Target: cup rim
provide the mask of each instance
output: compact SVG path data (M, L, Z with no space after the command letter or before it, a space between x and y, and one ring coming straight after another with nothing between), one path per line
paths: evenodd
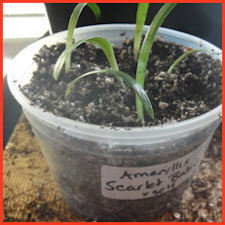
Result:
M23 95L14 79L15 78L13 74L17 70L18 62L26 55L31 55L30 51L34 48L36 50L38 45L39 48L47 41L53 37L65 36L66 30L40 40L28 46L17 55L13 61L7 77L10 90L16 99L26 111L28 111L50 126L55 128L60 127L73 135L74 132L96 137L104 136L105 137L124 139L130 138L131 139L135 138L140 139L152 137L159 137L178 134L181 132L189 131L203 127L204 127L218 120L222 115L222 103L215 108L199 116L186 120L172 124L166 124L149 127L129 127L129 129L122 127L117 127L113 128L106 126L104 128L100 125L85 123L76 121L66 118L56 116L50 112L44 112L43 109L31 105L31 101L27 97ZM108 24L106 25L94 25L78 28L76 28L75 34L88 32L97 29L98 31L107 30L133 30L136 24ZM218 52L222 52L222 50L210 43L204 40L189 34L182 32L166 28L160 28L158 33L168 33L172 36L177 35L181 38L189 39L189 40L201 43L204 46L208 46ZM144 26L145 31L149 26ZM27 64L24 61L23 65Z

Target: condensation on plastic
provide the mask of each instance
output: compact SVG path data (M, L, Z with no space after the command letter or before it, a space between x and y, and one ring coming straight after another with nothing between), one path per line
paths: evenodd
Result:
M101 193L101 181L100 172L103 165L123 167L141 167L155 165L169 162L179 158L193 151L198 147L207 142L206 146L201 151L205 151L208 144L215 130L221 122L222 106L220 105L209 112L195 118L181 122L147 128L132 128L128 130L121 128L112 129L108 127L102 128L97 125L89 124L73 121L69 119L58 117L49 112L45 112L41 109L31 105L29 100L20 91L19 86L28 83L32 75L32 71L36 68L32 58L44 44L50 45L59 42L64 42L66 37L66 32L61 32L49 37L45 38L29 46L16 56L11 67L8 78L9 87L14 96L21 105L25 114L31 125L38 139L45 157L52 173L66 201L76 210L82 214L95 218L145 219L151 218L161 214L179 202L183 192L190 184L191 177L171 191L157 197L138 200L116 200L104 198ZM77 41L87 37L99 36L107 38L115 45L120 45L123 39L134 35L135 26L127 24L116 24L112 25L100 25L78 28L74 32ZM165 40L174 42L188 47L212 50L216 53L221 53L221 50L215 46L203 40L188 34L164 28L160 28L157 34ZM221 60L221 54L213 56ZM143 27L146 33L147 26ZM126 32L124 36L119 35Z

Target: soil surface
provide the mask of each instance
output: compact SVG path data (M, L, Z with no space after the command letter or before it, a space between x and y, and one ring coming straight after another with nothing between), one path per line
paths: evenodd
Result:
M142 126L142 124L137 117L135 103L135 93L127 86L126 90L122 88L120 84L114 76L105 74L89 76L80 80L73 88L68 98L64 97L68 83L85 72L102 69L109 68L109 65L102 51L92 45L84 44L77 48L72 55L72 62L70 71L66 74L63 71L58 81L53 80L53 71L56 60L65 47L64 43L59 43L50 47L44 46L34 58L38 68L33 77L31 83L21 88L24 94L32 100L33 104L37 105L47 111L52 111L55 115L69 118L78 121L107 126L129 127ZM177 66L171 74L167 73L168 68L182 54L189 49L173 43L164 42L159 36L154 43L147 68L145 80L145 89L152 103L155 113L155 118L153 121L146 113L145 118L145 126L151 126L182 121L202 114L212 109L221 103L222 95L222 68L220 60L215 60L209 55L205 53L196 53L188 56ZM118 64L120 70L126 72L135 77L137 63L133 60L133 40L125 39L122 46L114 48Z

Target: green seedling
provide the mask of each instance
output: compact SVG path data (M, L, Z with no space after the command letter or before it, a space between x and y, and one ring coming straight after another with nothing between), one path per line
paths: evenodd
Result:
M168 73L172 73L172 72L177 65L186 57L191 54L195 53L196 52L202 51L206 51L208 50L200 49L194 49L189 51L188 51L184 53L174 61L174 62L169 68L167 72Z
M169 68L167 72L168 73L172 73L172 72L177 65L186 57L191 54L195 53L196 52L201 52L199 51L207 52L212 55L215 54L219 55L223 53L217 53L211 52L207 50L203 49L193 49L191 50L190 50L186 52L184 52L181 56L177 58Z
M82 44L85 43L89 43L97 45L101 48L105 55L109 63L114 70L118 70L118 66L113 49L110 42L106 39L101 37L91 37L93 38L89 38L81 40L80 40L71 45L70 47L65 49L59 57L54 68L54 72L53 75L56 81L57 80L58 80L60 74L63 66L66 61L67 58L71 56L72 51ZM117 77L117 78L123 87L124 88L126 88L121 78Z
M87 6L91 9L95 16L97 22L98 21L99 21L101 15L101 11L97 4L95 3L79 3L74 9L71 15L69 22L67 35L66 48L68 48L72 45L73 39L73 33L76 26L81 13L83 10L85 6ZM69 55L66 60L65 67L65 71L68 72L70 68L71 58Z
M118 65L115 56L113 49L110 43L107 39L100 37L94 37L81 40L77 41L72 45L72 37L73 31L76 26L77 22L82 11L86 4L80 2L75 8L71 17L68 28L67 43L66 48L59 57L55 65L53 76L55 80L59 80L58 79L65 63L66 65L66 72L68 72L70 67L70 63L72 51L82 44L87 42L93 44L97 45L101 48L105 55L112 69L113 70L103 70L105 74L108 71L109 74L113 74L118 80L124 88L126 88L123 82L124 79L129 86L133 89L142 102L147 113L154 119L154 115L151 103L146 93L140 85L138 85L136 81L129 75L123 72L119 71ZM67 87L65 98L68 96L75 81ZM103 73L100 71L91 71L89 75L97 73ZM85 74L80 77L84 77Z
M136 74L136 80L143 88L144 86L144 81L146 69L149 57L151 50L155 37L156 34L159 28L172 10L176 5L176 3L165 3L161 8L154 18L146 34L143 42L141 47L140 54L138 60L138 62ZM136 96L136 108L139 119L144 120L143 106L138 96ZM138 3L141 4L145 4L143 3Z
M142 35L143 31L143 27L145 23L146 17L148 11L149 5L149 3L139 3L138 5L136 19L136 26L134 42L134 47L133 45L134 53L134 57L137 62L138 58L138 57L140 49Z
M95 74L111 74L115 76L121 83L123 87L125 87L123 81L124 79L128 85L133 89L136 94L136 107L138 116L140 120L144 122L144 118L143 107L144 107L148 115L152 118L154 118L154 112L150 101L144 89L144 79L147 65L152 46L157 32L159 28L172 10L176 5L176 3L165 3L161 8L154 18L145 36L145 37L143 42L141 46L141 40L143 29L144 24L146 19L149 3L139 3L136 18L136 27L134 43L134 56L137 61L136 82L130 75L120 71L118 67L113 49L109 41L103 38L99 37L88 38L83 40L78 41L72 44L72 37L73 31L76 26L77 21L84 7L89 4L83 3L79 3L75 8L72 15L68 28L67 44L65 49L58 59L54 71L54 78L57 80L60 74L64 64L66 64L66 72L68 72L70 67L70 62L72 51L82 44L88 42L99 46L103 51L112 69L106 70L94 71L84 74L77 78L69 84L66 93L65 98L70 94L72 86L80 79L87 76ZM98 16L100 10L95 3L91 8L96 16L96 11L98 11Z
M124 80L135 93L137 95L138 95L141 101L142 102L147 113L153 120L154 118L154 112L150 101L147 94L146 93L141 86L137 83L135 79L133 78L128 74L121 71L109 69L105 69L107 70L92 71L84 74L80 76L71 82L68 86L65 96L66 98L70 93L72 88L80 79L85 77L88 76L96 74L106 74L104 75L110 74L115 76Z

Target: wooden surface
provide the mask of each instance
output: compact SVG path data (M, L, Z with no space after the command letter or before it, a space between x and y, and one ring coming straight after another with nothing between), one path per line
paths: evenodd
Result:
M22 115L3 154L3 183L3 193L4 221L12 222L21 221L37 221L42 222L53 221L51 222L59 221L63 222L78 221L92 221L91 219L83 218L77 213L71 210L68 205L64 202L62 197L58 190L46 164L38 144L31 130L30 125ZM213 221L218 222L222 220L222 164L221 129L218 129L215 134L206 156L201 165L201 169L195 177L190 188L184 194L181 206L176 208L171 212L166 213L162 218L155 219L152 221Z

